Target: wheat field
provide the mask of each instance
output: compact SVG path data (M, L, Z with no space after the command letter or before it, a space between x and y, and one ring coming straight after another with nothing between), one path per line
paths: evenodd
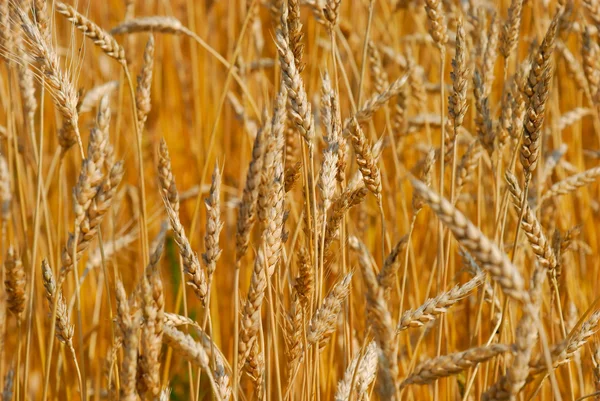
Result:
M600 400L600 207L600 0L123 0L0 0L0 388L2 400L215 400L219 401L512 400Z

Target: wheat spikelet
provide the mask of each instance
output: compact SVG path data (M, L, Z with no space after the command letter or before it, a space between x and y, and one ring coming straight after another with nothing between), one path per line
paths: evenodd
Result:
M144 127L149 113L151 109L151 89L154 60L155 44L153 35L150 35L144 51L143 62L142 68L137 78L137 85L135 99L136 104L137 116L140 127Z
M339 11L341 0L327 0L325 6L323 10L323 14L328 23L328 27L330 31L334 31L338 24L339 15Z
M21 32L19 30L15 36L18 58L23 61L17 64L17 68L19 85L22 100L23 114L26 118L25 126L30 136L34 136L35 126L35 115L38 105L37 100L35 95L34 76L33 72L29 68L27 57L24 52L24 47L22 43L23 39Z
M571 176L552 185L542 196L538 201L539 205L543 205L546 201L551 199L560 195L565 195L575 191L577 189L594 182L600 175L600 167L595 167Z
M80 99L78 106L78 113L80 114L92 111L94 107L96 107L102 98L109 95L115 91L119 86L119 81L113 80L115 81L109 81L103 84L98 85L87 91L82 99Z
M163 241L159 239L158 245L151 255L149 264L146 268L145 274L141 277L141 286L142 316L144 324L142 328L140 340L141 346L141 354L139 360L139 374L142 378L138 382L138 390L142 387L141 396L148 392L153 396L157 396L160 391L160 354L162 343L163 326L164 316L164 304L163 285L157 265L160 259L163 247Z
M415 371L400 384L400 389L412 384L417 384L421 385L431 383L441 378L457 374L471 367L489 360L505 353L511 350L509 346L501 344L491 344L493 345L472 348L465 351L442 356L428 360L415 368Z
M569 335L569 337L557 344L551 347L550 351L552 358L552 365L554 369L570 361L575 353L582 347L585 345L589 338L595 334L597 330L598 323L600 320L600 312L595 312L583 323L579 329ZM530 375L534 375L545 371L547 368L544 358L539 355L530 362Z
M33 0L33 7L35 18L35 22L42 36L48 44L51 39L50 26L50 19L47 10L47 0Z
M67 345L72 346L71 344L74 331L73 325L70 324L69 318L63 294L59 287L57 288L51 269L47 261L43 259L42 264L42 275L46 298L48 302L50 316L52 313L52 308L56 301L57 306L55 325L56 336L58 340ZM55 297L58 297L57 302Z
M428 300L418 308L414 310L408 310L404 312L396 330L401 331L415 327L421 327L436 319L441 315L445 313L460 300L468 296L471 292L485 281L485 275L480 273L463 285L457 285L450 290Z
M116 293L118 316L118 323L122 334L124 354L122 363L120 380L121 386L120 399L124 400L133 401L137 399L136 386L136 382L138 355L138 345L139 341L138 330L140 324L139 319L130 314L129 303L122 282L117 279L116 288Z
M505 59L509 58L511 53L517 45L519 38L519 33L521 22L523 4L523 0L512 0L508 12L508 16L506 21L503 25L500 38L500 52Z
M91 39L95 45L101 48L105 54L115 59L122 64L126 64L125 55L124 50L110 34L91 21L86 17L77 12L73 7L61 2L57 2L55 5L56 11L66 17L75 27L83 33L83 35Z
M357 164L362 175L365 186L380 202L382 189L379 167L378 168L369 143L356 119L353 119L350 124L349 128Z
M216 268L216 264L221 254L222 250L219 246L219 236L223 226L220 216L220 200L221 172L216 164L212 176L212 181L210 189L209 196L205 201L207 212L206 228L204 240L205 244L205 253L202 254L202 259L206 269L207 279L209 289L212 280L212 276Z
M384 261L384 263L377 277L378 283L384 291L385 298L389 298L391 290L396 281L396 275L399 265L397 262L399 256L406 248L408 244L408 235L405 235L400 239L392 249Z
M76 260L80 259L83 253L89 246L91 242L95 237L102 221L106 213L110 207L117 190L118 186L124 176L123 162L117 162L111 169L109 175L104 178L97 193L90 204L85 216L78 228L79 234L77 235L70 233L67 243L63 250L61 257L62 264L58 283L62 284L66 276L73 268L74 262L72 258L74 248ZM75 246L75 237L77 237L77 243Z
M158 175L163 195L169 203L171 209L178 215L180 205L179 196L176 185L174 176L172 172L171 161L165 139L161 138L158 152L159 154Z
M289 110L289 115L292 121L309 148L311 150L313 146L314 128L312 118L311 109L300 73L295 63L294 54L290 46L289 37L288 39L280 29L276 34L275 40L279 55L279 59L281 64L283 82L287 90Z
M554 45L558 30L558 25L561 15L560 9L553 19L547 31L543 41L534 57L533 64L523 91L529 100L525 119L523 124L523 138L520 153L520 160L527 176L531 174L537 165L539 154L541 127L544 121L546 103L552 74L551 57L554 51Z
M168 16L147 16L145 17L140 17L128 20L111 29L109 32L112 35L117 35L151 31L152 32L179 34L186 34L187 29L183 25L177 18Z
M451 72L452 86L452 92L448 99L448 110L450 118L452 122L452 130L446 130L445 144L446 154L444 155L446 163L451 163L453 156L456 137L459 129L462 125L468 106L467 101L468 79L469 70L467 66L465 34L462 22L460 18L457 23L456 46L455 56L452 62L453 71Z
M286 168L284 175L284 185L286 193L291 191L295 186L301 176L301 172L302 162L296 162L293 166Z
M338 238L339 231L339 227L347 211L351 208L363 202L368 192L366 188L364 187L352 190L350 184L343 193L338 196L332 205L330 215L327 220L324 243L324 250L327 256L330 256L329 249L334 240Z
M307 339L310 344L323 344L335 330L335 324L344 302L350 290L350 284L352 277L352 273L348 273L339 280L321 304L314 314L307 329Z
M494 150L494 133L492 129L492 124L488 102L488 99L485 94L485 89L482 75L481 75L479 70L476 70L474 74L474 93L476 109L475 122L477 136L484 149L491 155Z
M312 298L314 291L314 271L310 260L310 256L305 247L300 247L297 257L298 274L294 288L302 305L306 309L309 305L309 303Z
M305 65L302 60L303 56L304 46L302 42L304 35L302 31L302 25L300 19L300 5L298 0L287 0L287 9L288 13L287 18L287 27L289 35L289 44L294 56L295 63L298 73L301 73L304 69Z
M518 215L524 215L521 224L529 242L541 265L550 270L556 269L557 264L557 259L552 249L551 245L544 234L541 226L528 204L525 204L525 212L521 214L521 208L522 192L517 181L516 177L507 171L505 176L508 184L508 187L513 199L513 204Z
M497 22L497 18L496 13L493 13L490 23L487 35L487 43L483 57L481 69L484 88L484 93L486 97L490 94L494 78L494 68L497 57L497 52L499 33L499 25Z
M445 19L443 15L442 4L441 0L425 0L425 8L428 18L430 26L429 27L429 32L437 46L442 50L448 41L448 37Z
M238 214L236 238L236 260L239 261L245 254L248 246L250 234L256 217L257 202L259 194L259 187L261 183L263 163L267 140L271 129L271 125L267 124L257 132L252 151L252 158L248 167L246 181Z
M75 226L77 230L85 218L86 213L90 206L92 201L97 194L100 188L100 184L104 177L103 169L105 161L106 148L108 141L108 134L97 127L91 130L89 140L87 157L82 161L81 170L78 181L73 189L73 200L75 216Z
M367 320L370 324L373 330L375 339L382 354L379 359L380 371L380 381L379 392L381 397L385 399L392 397L395 392L396 382L396 378L398 374L397 357L397 347L395 339L395 333L393 321L384 294L384 290L379 286L376 276L371 267L370 257L364 245L354 238L352 242L358 242L359 260L366 289L366 302Z
M562 57L564 60L568 75L572 78L579 91L587 92L587 79L585 73L583 69L571 51L566 47L564 43L558 41L557 48L560 52Z
M173 232L175 241L179 248L179 252L183 260L183 270L187 277L186 283L191 286L199 300L204 303L207 295L207 281L205 273L201 266L196 254L192 249L178 215L168 202L165 201L165 206Z
M63 126L58 135L59 143L62 148L66 151L76 143L81 141L79 132L77 107L78 101L78 96L68 72L64 72L60 67L58 56L50 44L42 34L37 26L32 23L24 12L17 8L17 12L21 22L21 27L26 35L29 46L31 50L31 55L43 73L44 78L44 82L53 100L55 106L62 116L63 122Z
M501 376L495 384L484 393L483 400L496 399L514 399L524 386L528 377L529 365L534 346L537 340L538 334L537 328L535 322L536 316L540 311L543 284L547 275L545 271L539 266L536 266L532 276L531 285L529 291L529 295L533 305L526 309L518 323L516 328L514 348L514 357L512 362L505 375Z
M379 51L373 42L369 40L367 48L367 53L369 61L369 66L371 77L373 81L375 90L378 93L382 93L389 84L387 74L383 68L382 60Z
M433 166L435 162L435 150L430 150L425 158L423 169L421 173L421 178L425 184L429 187L431 186L432 176L432 172ZM417 215L424 206L424 201L417 192L413 193L412 201L413 215Z
M525 304L529 303L529 297L524 288L523 278L515 266L509 261L508 257L460 212L445 199L434 193L423 183L413 179L412 182L415 189L425 200L446 226L451 230L458 241L482 263L482 267L490 272L493 279L498 282L500 286L507 295Z
M302 338L303 334L304 312L305 307L301 303L300 298L297 293L293 293L289 311L286 315L285 323L284 339L286 343L287 370L290 383L293 378L293 376L303 354L303 343Z
M366 393L370 384L374 381L377 371L378 358L377 357L377 347L375 341L371 341L367 346L363 355L356 355L347 367L343 377L338 383L336 392L334 398L335 401L348 401L352 393L356 392L357 399L362 400Z
M392 82L383 92L375 94L362 105L353 116L346 120L344 130L345 136L352 124L357 123L362 123L368 121L373 115L377 111L391 99L399 94L409 79L411 72L416 71L413 69L409 69L409 73L406 74Z
M20 318L22 313L25 309L27 297L26 294L26 276L23 264L18 256L12 246L9 246L4 260L5 278L4 284L7 296L7 304L8 310L16 316L18 321Z
M595 99L598 93L600 86L600 66L598 62L598 56L600 53L600 48L591 33L589 27L586 26L583 32L583 44L581 49L584 73L587 81L592 99Z

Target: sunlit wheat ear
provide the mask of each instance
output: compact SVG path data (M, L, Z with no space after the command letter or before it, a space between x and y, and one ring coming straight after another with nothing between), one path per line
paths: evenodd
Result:
M471 292L485 281L485 275L481 273L463 285L458 285L454 287L449 291L440 294L434 298L430 298L423 304L415 310L408 310L404 312L396 330L401 331L414 327L420 327L436 319L440 316L448 312L449 309L462 299L468 296Z
M500 52L505 59L509 58L511 53L518 43L519 38L519 34L523 4L523 0L512 0L511 4L508 10L508 16L506 21L503 25L500 38Z
M518 270L503 252L459 211L449 202L432 191L423 182L412 179L413 187L425 200L440 219L452 232L457 240L480 261L483 268L491 273L492 277L500 286L507 295L525 304L529 303L529 297L524 288L524 281Z
M539 222L534 213L526 202L521 224L531 246L538 259L539 263L547 269L552 270L556 268L557 262L556 256L553 251L550 243L547 239ZM512 196L517 215L521 216L521 208L522 192L517 181L516 177L507 171L505 175L509 190Z
M379 169L372 154L370 145L365 135L357 121L355 119L350 122L349 130L351 137L357 163L363 178L365 186L379 201L381 200L382 184Z
M448 37L446 23L444 16L444 12L442 8L442 2L439 0L425 0L425 8L429 22L429 32L437 46L440 48L444 47L448 41Z
M59 285L63 283L65 278L72 270L74 265L73 256L73 251L75 248L75 257L79 259L95 237L101 224L103 219L109 210L120 183L124 175L123 162L119 161L111 169L109 174L100 182L100 187L89 206L84 217L79 226L79 234L76 236L71 232L68 241L62 252L61 259L62 264L58 281ZM75 244L75 236L77 239L77 244Z
M452 121L452 130L446 130L445 145L446 153L444 156L446 163L450 163L454 156L454 148L457 134L459 129L463 123L464 117L468 108L467 97L469 74L469 70L466 57L467 53L467 45L462 20L458 20L457 25L456 46L455 55L452 61L453 72L451 72L452 86L452 90L448 100L448 107L449 115Z
M25 124L26 130L29 131L29 135L33 135L35 128L35 116L38 105L34 83L34 73L29 68L29 64L27 57L24 53L23 36L20 31L15 34L17 56L21 61L17 63L17 67L19 86L21 93L23 108L23 114L26 119Z
M177 216L179 212L180 203L174 175L172 171L171 160L165 139L161 137L158 153L159 154L158 161L158 175L161 187L161 192L168 202L171 209Z
M573 192L579 188L595 182L600 175L600 167L595 167L571 176L552 185L540 198L538 202L540 206L544 204L547 201L561 195L565 195Z
M109 81L103 84L98 85L87 91L84 96L80 101L78 107L78 113L80 114L92 111L100 102L103 97L111 95L119 86L119 81L113 80L115 81Z
M477 166L482 153L482 149L478 139L476 139L470 143L467 149L461 158L459 165L457 166L456 181L457 193L460 193L468 180L472 178L474 170Z
M433 166L435 162L435 152L432 148L428 153L425 159L424 165L421 174L421 178L425 184L429 187L431 186L432 178L432 172ZM425 202L424 201L417 192L413 193L412 201L413 215L417 215L423 207Z
M318 308L312 318L307 329L307 336L309 343L318 345L326 341L335 330L335 325L343 303L347 297L350 290L350 284L352 277L352 273L349 273L338 281L319 307Z
M133 401L137 399L136 383L137 375L139 336L138 331L140 323L139 318L130 314L129 303L122 282L117 279L116 288L117 310L117 319L121 333L123 337L123 348L124 352L120 374L121 391L120 392L120 399L129 401Z
M298 251L297 258L298 275L294 287L303 308L307 309L314 292L314 280L315 271L312 265L309 253L305 247L301 246Z
M265 361L264 354L262 353L258 342L255 342L252 347L251 351L246 363L247 372L250 379L254 384L254 399L263 399L265 392Z
M377 277L378 283L384 291L384 295L386 298L390 298L390 293L396 282L396 276L399 266L398 259L400 255L406 248L408 244L408 235L405 235L397 242L385 259L382 267Z
M329 259L332 255L330 248L334 241L339 238L339 231L340 225L345 215L351 208L360 204L365 200L368 191L362 184L356 189L351 189L349 185L344 192L339 195L334 201L330 209L330 213L326 223L326 227L323 251L324 250L326 258Z
M158 243L155 249L151 255L149 264L146 268L145 274L141 278L141 285L142 311L143 323L140 340L141 348L141 355L138 361L139 364L138 373L141 377L137 384L139 393L149 392L152 396L156 396L160 390L160 355L162 343L164 312L164 301L163 286L158 267L158 265L164 244L164 238L161 239L162 234L159 234Z
M388 398L393 396L397 384L396 379L398 375L397 354L397 343L395 340L395 328L389 308L384 295L384 289L380 287L371 265L371 258L364 244L361 243L356 239L352 237L351 242L358 242L359 262L366 290L366 301L367 321L371 327L378 346L381 350L381 355L379 359L379 382L377 388L379 393L382 398Z
M46 299L47 299L49 308L50 315L52 315L52 311L53 305L57 302L57 308L55 324L56 336L58 340L65 344L71 344L74 331L73 325L70 322L62 290L56 286L52 271L47 261L43 259L42 264L42 276ZM56 296L59 299L56 301Z
M284 197L282 162L275 164L274 176L269 184L268 197L265 208L266 216L266 224L262 236L263 240L257 252L247 298L242 309L242 313L238 346L239 354L238 369L242 368L249 357L258 334L261 322L261 308L263 303L268 282L271 278L279 261L282 245L283 211L283 195Z
M79 132L77 107L78 101L78 96L69 74L61 69L58 56L55 50L42 34L38 28L28 17L23 11L17 8L17 12L21 23L21 27L27 39L27 43L30 50L30 54L33 58L39 70L43 72L44 79L44 83L50 94L55 106L61 115L63 122L63 126L58 134L59 144L65 151L78 142L83 152L83 148Z
M515 341L513 345L514 357L505 374L498 379L496 383L489 388L483 395L483 399L496 399L504 397L510 399L514 398L523 388L526 382L528 376L530 359L538 337L538 331L535 323L536 315L540 313L543 285L547 276L546 271L540 265L536 265L530 284L529 294L531 301L531 306L525 309L517 325L515 332Z
M303 60L304 45L302 42L304 35L302 31L302 24L300 18L300 0L287 0L287 26L289 37L290 48L294 56L295 64L299 73L302 73L305 67Z
M209 289L212 280L212 276L216 268L216 264L221 254L222 250L219 245L219 236L223 226L221 219L220 197L221 185L221 173L217 164L213 172L209 196L205 201L207 211L206 228L204 240L205 246L205 253L202 254L202 259L206 269L208 285Z
M61 2L57 2L55 6L57 12L64 16L85 36L91 39L95 45L101 48L104 53L113 58L122 64L126 64L124 48L122 48L112 36L86 17L76 11L73 7Z
M588 84L590 93L593 99L597 101L597 97L600 86L600 65L598 61L598 56L600 53L600 47L593 36L589 26L585 26L582 37L583 41L581 49L582 61L584 73Z
M24 266L12 246L9 246L4 259L5 279L4 283L7 297L7 308L19 321L25 309L26 303L26 276Z
M302 162L296 162L293 166L286 168L285 172L284 185L286 194L287 193L294 189L301 176L301 172Z
M369 60L369 66L371 78L373 82L376 93L382 93L389 84L387 74L383 67L381 56L374 42L369 40L367 48L367 53Z
M209 356L203 347L203 346L198 343L189 335L169 326L165 326L164 331L163 342L172 348L176 353L196 366L203 369L208 376L211 383L212 388L216 390L216 387L213 374L209 364L210 360ZM216 393L218 400L221 397Z
M192 249L178 215L169 202L165 201L165 206L170 223L172 228L175 241L178 245L179 251L183 261L183 270L186 275L186 282L194 291L199 300L204 303L206 301L208 286L205 272L202 268L196 254Z
M475 123L477 138L478 136L480 142L490 155L494 152L494 133L492 129L492 122L490 112L488 99L485 94L485 89L482 75L481 75L479 70L476 70L474 74L474 87L475 107Z
M288 98L288 104L290 108L290 116L296 128L307 145L311 149L313 148L314 128L311 110L311 106L308 100L303 81L296 65L293 52L290 46L289 38L281 31L276 32L275 40L279 55L279 59L281 64L283 82L287 90Z
M550 351L552 358L552 363L554 369L570 361L575 353L588 342L588 341L598 330L597 326L600 320L600 312L594 312L584 323L564 340L552 346ZM547 369L546 363L543 356L539 355L530 362L530 375L541 373Z
M561 55L566 67L568 76L572 79L578 90L579 90L586 94L586 96L590 102L590 104L593 104L593 100L591 96L587 97L587 79L583 68L572 52L568 48L563 42L557 42L556 46Z
M10 174L7 162L5 157L0 153L0 215L2 222L6 224L10 219L11 206L12 198L12 194L10 185Z
M93 129L90 133L87 156L82 162L79 178L73 190L73 198L75 217L75 226L77 231L85 218L85 215L90 206L92 201L97 194L100 188L100 184L104 177L104 167L106 148L108 144L108 139L107 134L100 129Z
M364 355L356 355L347 367L343 377L338 383L336 392L334 398L335 401L349 401L351 394L356 393L357 399L361 400L365 397L369 387L376 377L378 362L377 347L375 341L371 341L364 351Z
M264 158L263 156L266 148L267 139L271 131L271 125L267 124L259 130L255 139L252 151L252 158L249 164L246 176L246 181L238 214L236 238L236 260L238 261L243 257L247 250L250 238L250 234L256 218L257 203L262 176L261 176Z
M553 74L551 58L554 52L554 46L561 14L561 10L559 10L554 17L539 48L533 60L533 64L523 91L528 100L527 111L523 125L523 137L520 152L520 159L526 176L531 175L537 166L541 139L541 127L544 121L546 103L550 87L550 83Z
M142 68L137 78L137 85L135 99L137 112L137 116L140 127L144 127L149 113L151 109L151 90L154 62L155 44L153 35L150 35L145 48Z
M354 115L345 121L344 126L344 135L347 135L350 125L354 123L353 120L354 118L358 124L363 123L374 117L372 116L391 99L400 94L409 79L411 73L416 70L409 68L408 72L390 84L383 92L375 94L362 105L360 107Z
M416 367L415 371L400 384L401 389L409 385L414 384L422 385L431 383L441 378L457 374L465 370L510 351L510 346L501 344L492 344L492 345L473 348L465 351L438 357L429 360Z
M50 21L47 4L48 0L33 0L33 9L35 17L35 22L43 38L49 43L51 39L50 25Z
M284 324L285 329L284 334L284 338L286 345L287 370L290 380L290 386L292 381L295 371L300 361L304 351L303 338L304 316L304 308L301 303L300 298L297 293L293 293L291 303L289 310L286 314Z

